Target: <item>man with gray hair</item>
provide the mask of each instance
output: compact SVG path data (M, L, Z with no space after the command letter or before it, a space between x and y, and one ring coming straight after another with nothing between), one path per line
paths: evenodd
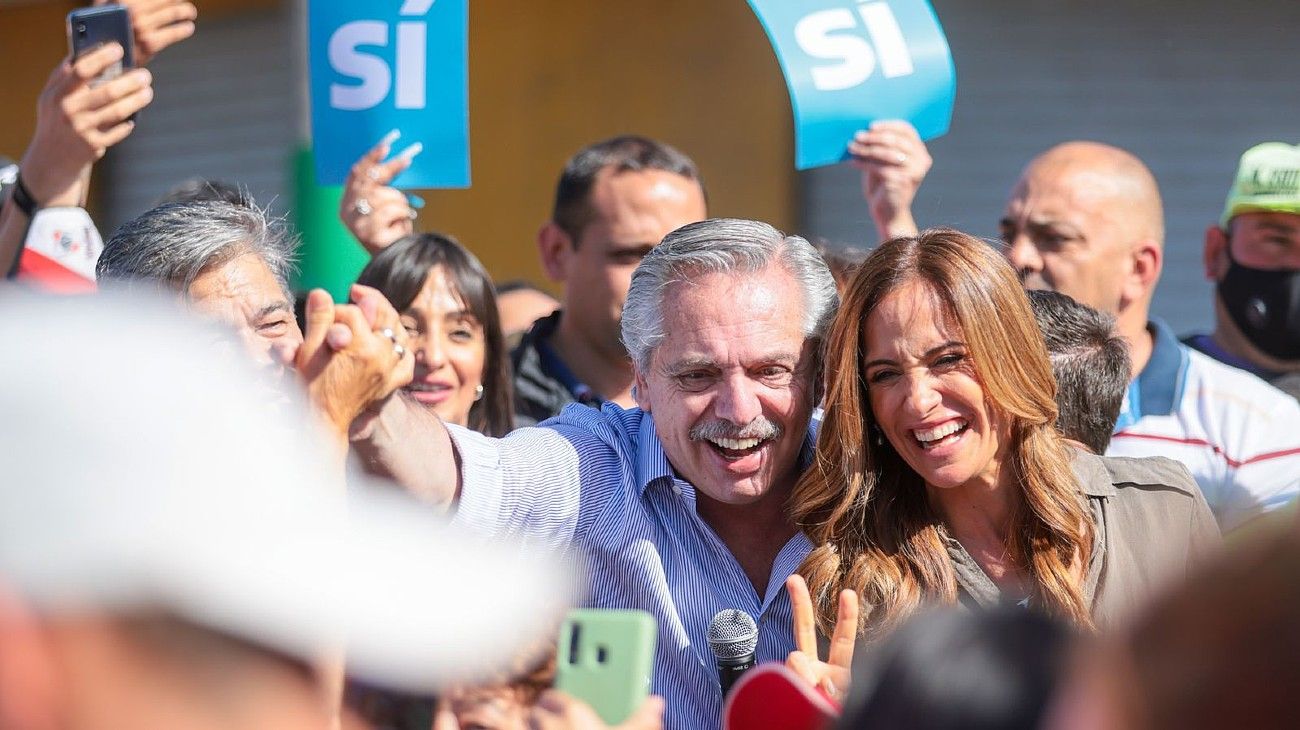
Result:
M1127 342L1116 332L1114 318L1076 301L1062 293L1045 290L1028 290L1027 294L1048 352L1057 386L1058 429L1065 437L1081 443L1096 454L1103 455L1109 445L1129 381L1130 367Z
M624 409L609 402L599 410L573 404L541 427L521 429L499 440L439 422L432 412L395 397L386 399L371 422L354 424L353 445L373 467L438 505L455 505L455 522L489 535L521 537L551 549L581 551L589 561L587 606L645 610L656 617L659 631L652 689L666 699L666 727L718 727L723 698L707 636L711 618L723 609L739 609L756 619L758 661L783 660L793 649L791 605L783 585L812 547L790 518L785 505L813 448L808 425L819 396L819 343L838 303L834 280L811 244L754 221L720 219L684 225L648 253L633 275L621 322L622 336L634 363L636 408Z
M117 280L129 287L144 283L178 291L193 310L229 325L258 365L274 366L287 361L302 342L302 334L295 318L288 283L296 243L281 221L272 219L257 207L216 200L164 203L125 223L106 243L95 271L99 282Z

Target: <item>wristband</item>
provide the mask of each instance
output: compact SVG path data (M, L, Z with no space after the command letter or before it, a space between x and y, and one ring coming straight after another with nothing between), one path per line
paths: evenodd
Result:
M11 195L12 202L26 215L29 220L34 216L36 210L40 207L24 184L20 171L16 176Z

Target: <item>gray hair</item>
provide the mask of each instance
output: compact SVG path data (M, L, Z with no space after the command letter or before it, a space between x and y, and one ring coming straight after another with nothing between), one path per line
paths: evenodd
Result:
M96 267L97 281L116 280L160 283L184 293L202 272L250 252L260 257L288 296L290 275L294 266L297 237L289 233L282 219L270 217L267 212L252 205L236 205L222 200L164 203L123 224L105 244Z
M758 273L776 262L798 282L804 299L803 331L807 337L821 339L839 303L835 282L824 260L806 240L797 236L787 236L766 223L740 219L712 219L686 225L672 232L644 258L634 273L622 314L621 326L622 340L638 369L647 370L652 352L664 339L663 301L666 290L674 283L687 281L700 274L723 273Z

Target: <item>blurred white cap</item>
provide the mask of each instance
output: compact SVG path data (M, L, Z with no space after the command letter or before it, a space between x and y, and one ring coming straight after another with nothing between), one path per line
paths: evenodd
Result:
M346 490L308 413L299 401L270 403L264 386L212 329L177 312L177 303L102 294L91 298L58 298L11 291L0 297L0 481L0 586L40 613L163 611L310 661L344 646L350 672L373 683L409 690L429 689L486 675L508 664L520 649L556 629L575 579L555 562L453 533L442 518L391 488L357 487Z

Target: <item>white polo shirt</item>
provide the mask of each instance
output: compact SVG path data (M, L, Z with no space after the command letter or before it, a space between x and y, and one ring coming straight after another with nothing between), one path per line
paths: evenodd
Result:
M1201 488L1223 531L1228 531L1260 513L1283 506L1300 494L1300 406L1295 399L1250 373L1225 365L1182 344L1164 323L1154 319L1148 325L1155 342L1150 360L1129 387L1107 456L1167 456L1185 464Z

